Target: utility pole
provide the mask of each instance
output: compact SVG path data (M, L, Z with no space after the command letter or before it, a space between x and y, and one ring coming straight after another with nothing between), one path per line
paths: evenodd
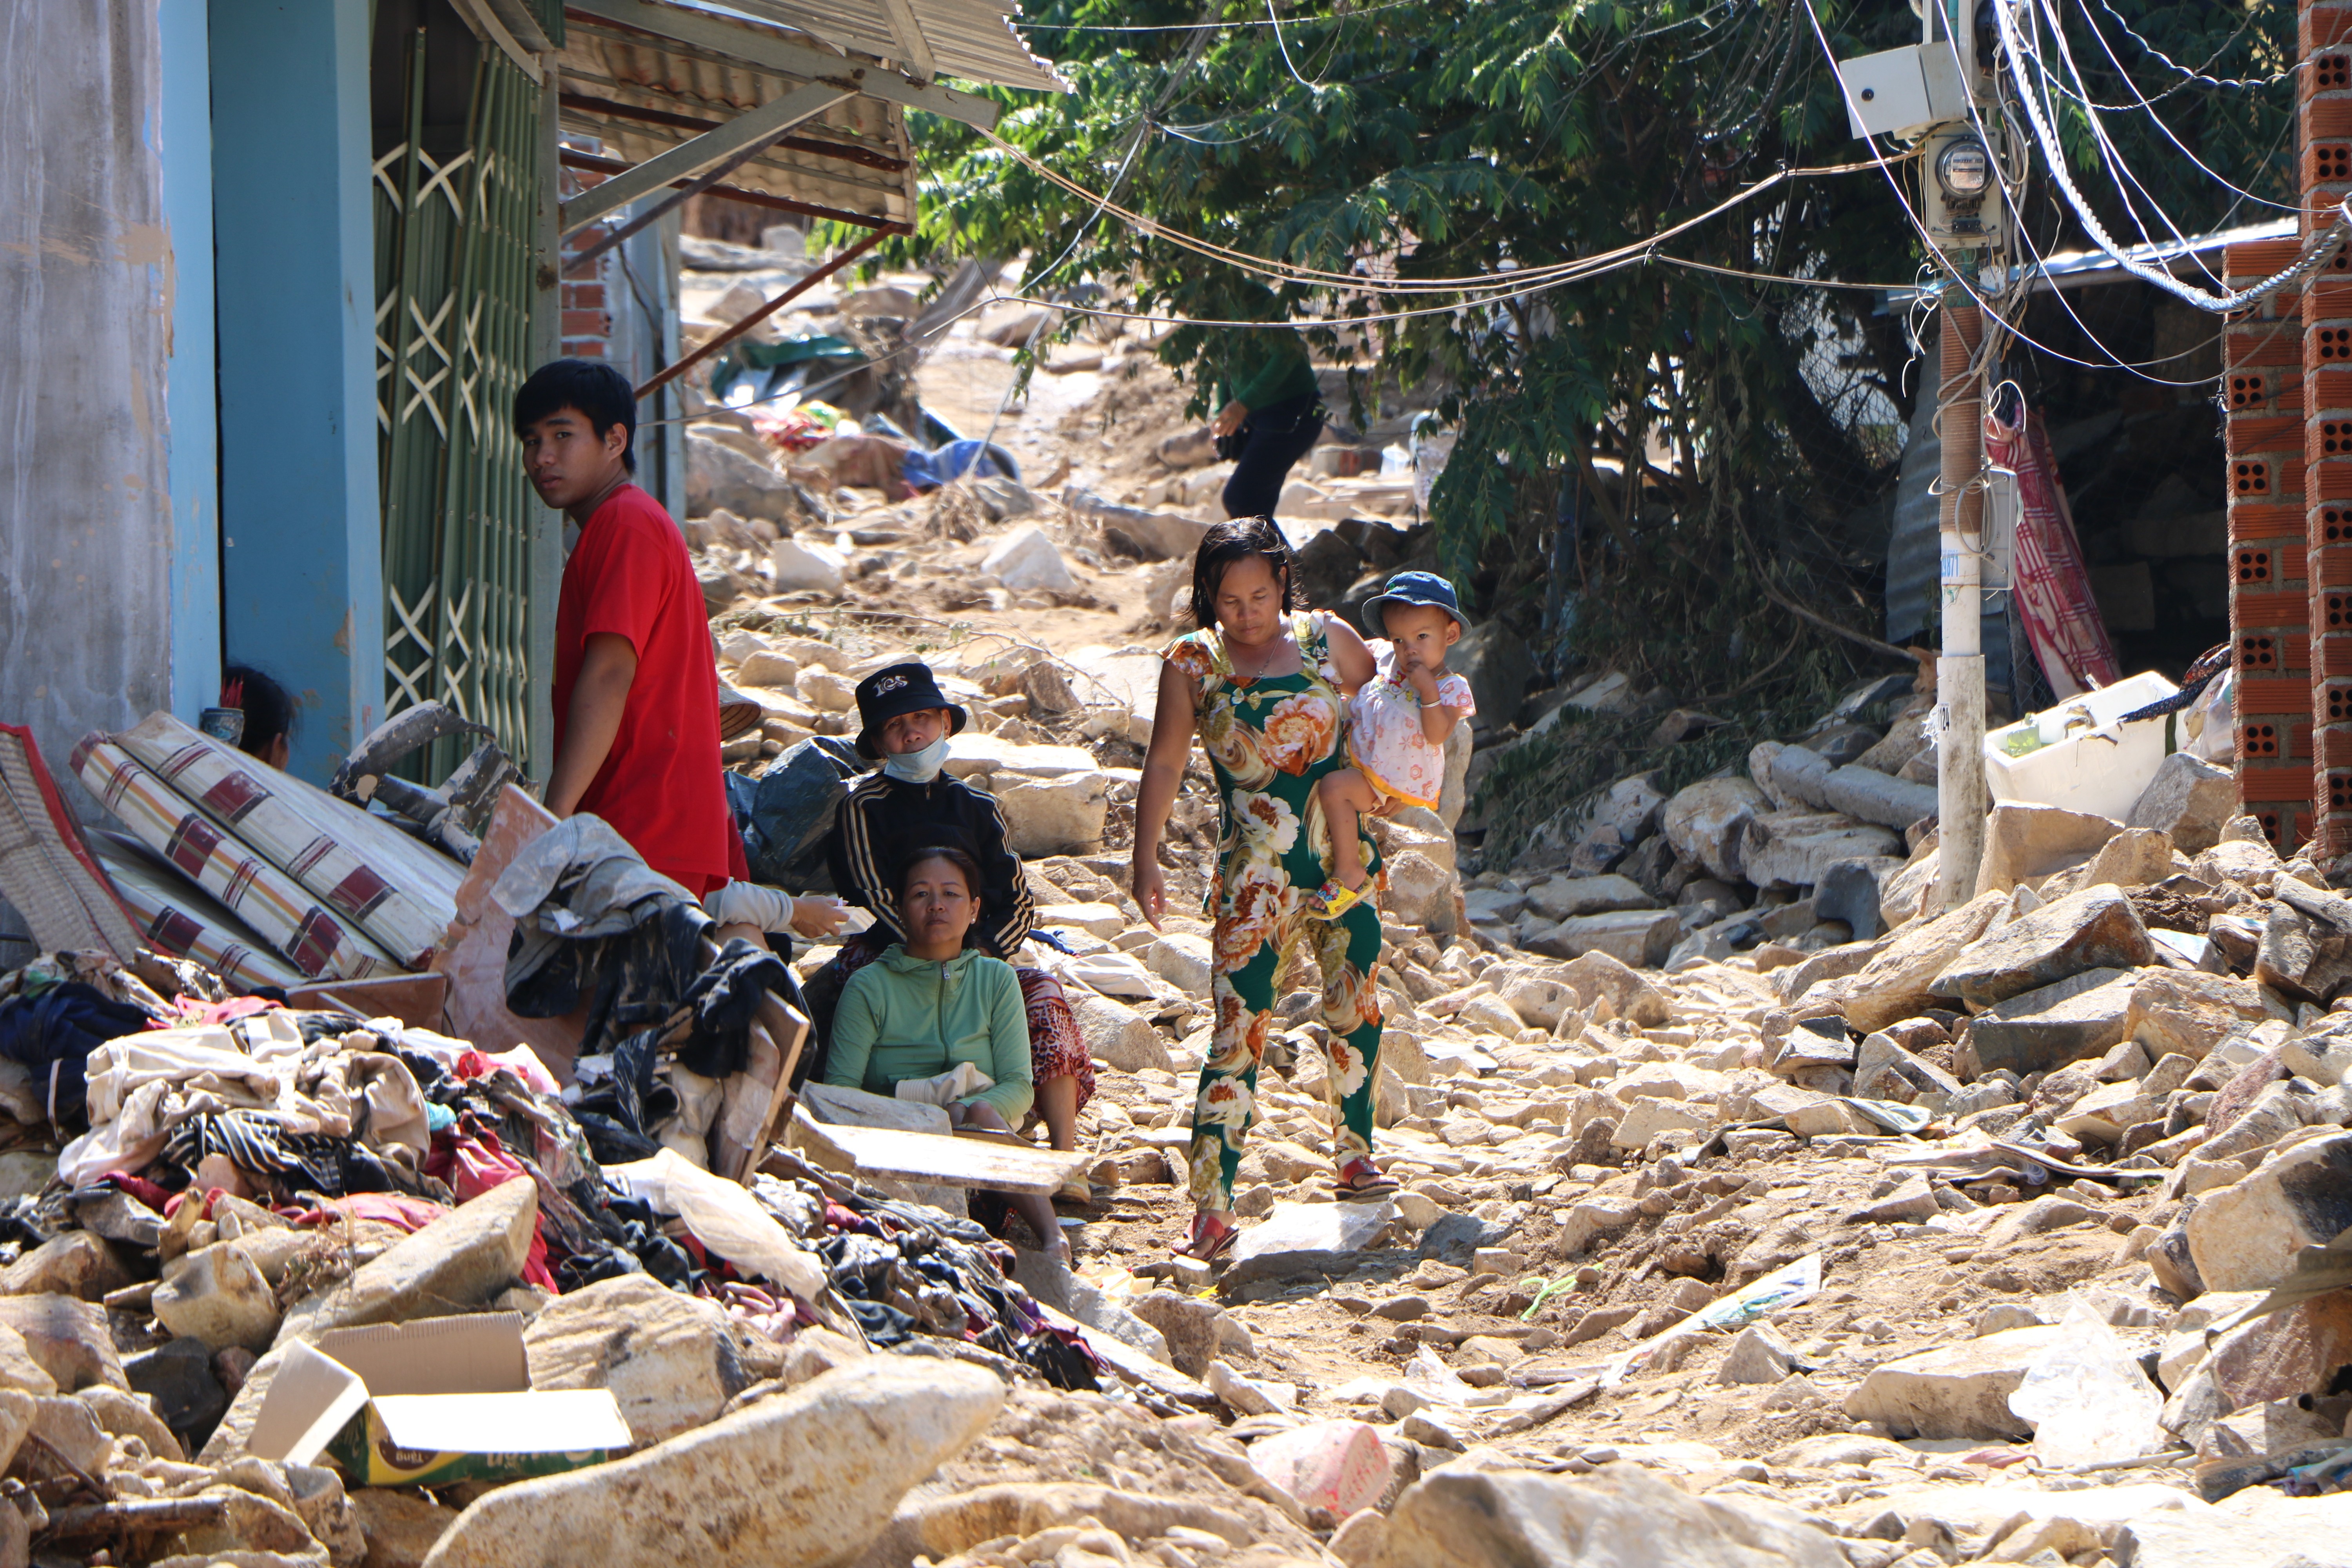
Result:
M1922 26L1920 44L1840 63L1839 71L1857 136L1892 135L1921 148L1917 221L1945 267L1936 395L1941 447L1939 497L1941 637L1937 669L1939 850L1937 880L1931 909L1947 910L1972 896L1983 850L1988 799L1982 755L1987 697L1981 627L1985 494L1981 422L1991 363L1981 355L1986 322L1976 300L2006 293L2009 225L2000 175L2007 164L1997 80L1979 45L1975 0L1912 0Z

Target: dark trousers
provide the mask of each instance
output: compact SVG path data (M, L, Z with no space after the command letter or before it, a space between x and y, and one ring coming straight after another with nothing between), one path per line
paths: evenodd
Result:
M1288 469L1311 448L1324 429L1318 395L1306 395L1250 412L1235 433L1235 467L1221 495L1228 518L1273 515Z

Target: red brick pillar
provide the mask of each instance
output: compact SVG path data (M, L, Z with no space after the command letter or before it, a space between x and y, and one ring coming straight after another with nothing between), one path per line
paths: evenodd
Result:
M2229 321L2224 342L2231 633L2235 648L2238 784L2244 809L2261 818L2273 843L2284 848L2309 837L2313 799L2311 607L2305 572L2304 345L2300 298L2289 290L2254 305ZM2301 247L2297 239L2233 245L2226 253L2225 276L2231 287L2242 287L2293 264Z
M2352 850L2352 277L2340 248L2308 282L2301 297L2307 550L2307 585L2311 658L2315 822L2313 853L2325 863ZM2305 0L2299 16L2301 56L2313 63L2299 77L2300 168L2305 209L2302 233L2306 237L2333 225L2337 206L2352 188L2352 0Z

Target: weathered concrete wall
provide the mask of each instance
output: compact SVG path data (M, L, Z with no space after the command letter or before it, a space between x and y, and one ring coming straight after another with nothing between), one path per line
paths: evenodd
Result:
M160 90L156 0L12 0L0 14L0 721L30 723L54 773L87 728L125 725L172 701L172 552L165 393L173 273L154 127Z

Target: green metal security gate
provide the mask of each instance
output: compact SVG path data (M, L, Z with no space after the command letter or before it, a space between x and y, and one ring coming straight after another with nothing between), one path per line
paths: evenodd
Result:
M512 396L527 371L541 89L496 47L478 49L462 149L437 163L425 148L425 31L419 27L408 42L405 136L374 163L377 385L385 613L385 714L436 698L491 728L512 756L530 756L528 647L530 519L538 507L509 417ZM459 754L446 742L429 764L436 778Z

